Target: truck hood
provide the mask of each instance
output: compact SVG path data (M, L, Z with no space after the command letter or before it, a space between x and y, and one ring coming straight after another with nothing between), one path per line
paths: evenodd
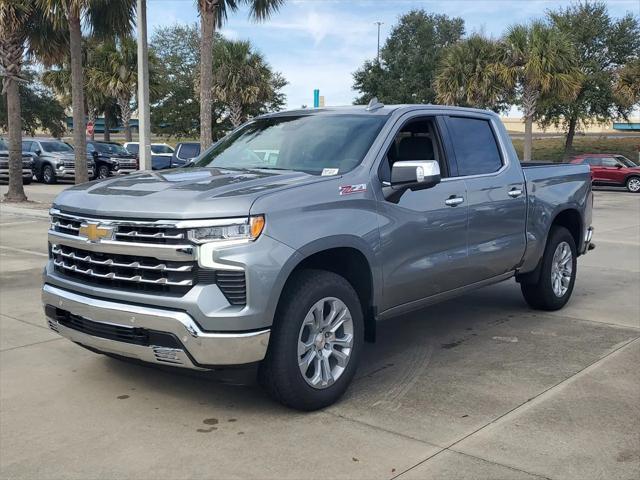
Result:
M60 193L54 201L53 206L65 212L107 217L150 219L186 219L236 217L248 215L252 204L260 195L284 189L293 185L301 185L325 180L330 177L320 177L300 172L264 170L234 170L210 168L191 168L157 171L147 171L75 186Z

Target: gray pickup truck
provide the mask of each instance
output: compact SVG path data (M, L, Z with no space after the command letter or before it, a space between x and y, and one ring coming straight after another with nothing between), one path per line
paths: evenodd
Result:
M44 273L43 302L50 329L93 351L155 364L199 370L222 370L235 366L257 366L259 382L282 404L309 411L326 406L339 399L354 376L365 340L374 341L377 321L397 316L481 287L515 277L530 307L555 311L566 304L574 288L578 257L592 248L592 193L588 165L533 165L523 168L499 118L491 112L439 106L386 106L373 102L369 106L293 111L266 115L248 122L202 153L189 167L159 172L147 172L75 186L58 195L52 208L48 260Z

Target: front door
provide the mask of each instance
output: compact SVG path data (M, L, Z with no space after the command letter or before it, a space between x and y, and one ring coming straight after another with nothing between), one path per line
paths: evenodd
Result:
M381 247L380 256L384 273L384 289L381 311L456 288L464 284L467 255L467 193L464 180L450 177L455 167L447 162L440 138L438 123L434 117L414 117L405 121L396 133L378 173L383 183L389 181L391 167L395 161L408 160L439 160L442 175L446 180L432 188L415 191L406 191L396 203L383 199L379 202Z

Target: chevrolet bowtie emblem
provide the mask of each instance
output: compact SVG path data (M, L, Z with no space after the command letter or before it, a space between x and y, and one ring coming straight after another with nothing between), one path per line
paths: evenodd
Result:
M114 228L110 226L102 226L97 223L82 223L79 229L79 236L87 238L90 242L98 242L102 240L109 240L113 239L114 233Z

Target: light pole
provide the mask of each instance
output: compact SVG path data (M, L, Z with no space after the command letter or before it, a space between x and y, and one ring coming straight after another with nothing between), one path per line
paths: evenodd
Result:
M378 65L380 62L380 31L381 25L385 23L384 22L378 21L373 23L377 25L377 59Z
M149 83L148 54L147 33L146 0L137 0L137 52L138 74L138 102L139 148L139 170L146 170L151 168L150 131Z

